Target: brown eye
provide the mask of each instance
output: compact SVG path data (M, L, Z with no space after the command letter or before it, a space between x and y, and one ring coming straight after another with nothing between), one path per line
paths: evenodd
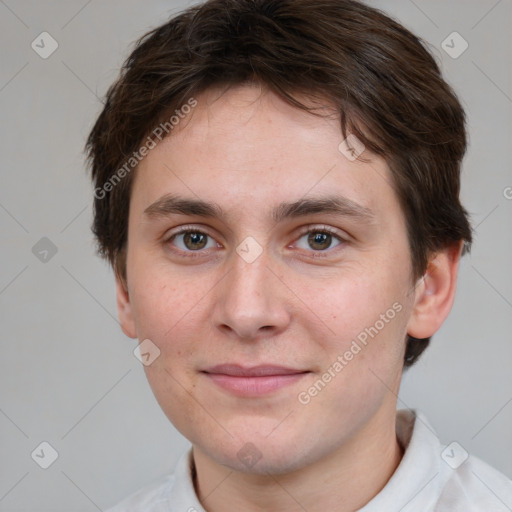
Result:
M320 252L325 251L326 253L328 249L334 248L344 242L343 238L335 233L331 232L331 230L327 228L318 228L316 229L309 229L308 231L304 231L297 241L296 246L304 250L316 252Z
M173 235L168 239L168 243L176 247L183 252L197 252L203 250L217 247L215 240L207 234L200 231L188 229L190 230L183 230Z
M317 250L325 250L329 248L332 242L333 237L329 233L321 232L311 232L308 237L308 243L311 248Z
M183 237L183 241L186 247L191 250L195 250L202 249L206 246L207 240L207 235L202 233L194 232L186 232Z

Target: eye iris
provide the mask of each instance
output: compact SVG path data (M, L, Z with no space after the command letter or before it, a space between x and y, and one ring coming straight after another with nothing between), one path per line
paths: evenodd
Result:
M315 248L320 250L324 250L328 248L331 244L332 239L332 235L327 233L315 232L309 234L308 238L308 242L312 248ZM320 247L316 246L314 245L320 245Z
M194 250L201 249L206 245L206 235L201 233L193 232L188 232L184 234L184 242L187 248Z

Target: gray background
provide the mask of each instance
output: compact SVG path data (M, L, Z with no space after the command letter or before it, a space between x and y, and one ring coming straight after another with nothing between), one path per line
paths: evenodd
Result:
M101 107L100 100L136 38L188 4L182 1L86 0L0 0L0 38L2 57L0 73L1 144L0 230L1 234L0 299L1 330L0 385L0 511L100 511L173 467L177 457L188 444L167 421L152 395L138 360L131 354L137 342L124 337L117 322L112 272L95 254L90 230L92 189L85 171L82 150L85 137ZM431 44L449 82L453 84L468 112L471 147L465 162L462 195L476 228L474 250L462 263L457 300L450 317L419 364L405 375L399 407L414 407L424 411L446 444L455 440L468 450L512 477L512 271L512 199L511 147L512 95L510 49L512 0L444 1L381 0L370 3L389 12ZM30 456L41 441L50 442L60 456L47 470L41 469ZM470 46L457 60L447 55L440 44L453 31L458 31ZM42 31L48 31L60 46L48 59L42 59L30 46ZM42 237L48 237L58 250L41 262L31 250Z

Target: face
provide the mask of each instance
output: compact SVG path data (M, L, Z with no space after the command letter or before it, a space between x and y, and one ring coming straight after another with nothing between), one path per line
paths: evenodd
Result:
M222 93L212 90L201 95L191 113L139 164L133 184L129 220L126 291L118 286L120 317L125 334L154 343L161 354L144 370L158 402L172 423L201 451L216 462L241 470L279 473L299 468L341 449L384 418L394 416L395 398L390 389L397 391L402 369L405 340L416 298L411 277L412 268L405 224L386 163L365 151L365 161L351 160L338 148L342 140L339 119L317 117L288 105L274 95L255 86L241 86ZM261 459L253 466L247 465L252 453Z

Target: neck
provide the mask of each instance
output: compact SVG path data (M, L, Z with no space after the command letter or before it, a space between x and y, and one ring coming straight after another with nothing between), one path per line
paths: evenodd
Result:
M302 510L336 510L340 512L352 512L361 508L380 492L395 471L403 455L402 450L396 438L395 425L395 412L390 418L389 412L385 417L374 416L358 433L350 442L334 450L328 455L303 468L288 473L276 475L257 475L238 472L218 464L195 445L193 451L197 474L196 491L201 502L208 512L221 512L227 510L241 510L252 512L264 510L270 512L294 512Z

